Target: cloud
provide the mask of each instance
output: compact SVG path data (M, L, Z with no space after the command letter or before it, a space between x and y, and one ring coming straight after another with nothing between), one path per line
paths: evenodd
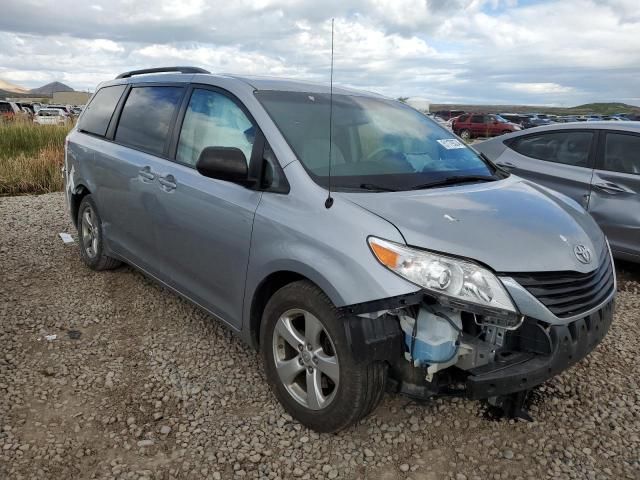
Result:
M547 94L568 93L574 91L574 87L569 87L550 82L532 83L525 83L523 82L519 83L515 82L509 83L504 82L500 85L506 89L532 94L540 94L542 95Z
M392 96L423 96L435 102L574 104L587 102L637 99L637 81L640 71L640 15L636 0L565 0L561 2L500 0L326 0L321 3L298 0L236 0L223 6L204 0L93 0L85 4L72 0L4 0L0 20L0 78L34 87L51 80L66 81L76 88L93 89L97 83L134 68L189 63L214 71L285 76L328 81L330 50L330 18L335 17L336 81L345 85L377 91Z

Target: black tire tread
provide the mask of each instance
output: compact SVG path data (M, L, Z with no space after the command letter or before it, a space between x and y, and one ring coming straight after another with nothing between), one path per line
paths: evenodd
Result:
M286 411L303 424L319 432L336 432L344 429L356 423L370 413L378 406L384 395L387 375L387 364L383 362L373 362L368 364L360 365L355 364L347 366L343 364L343 368L349 368L349 380L354 389L349 398L349 402L343 402L334 408L329 418L325 418L319 421L299 415L286 401L280 400ZM319 287L307 280L300 280L289 284L283 287L274 294L266 306L262 326L265 327L267 320L266 316L271 314L273 304L283 297L298 296L319 300L334 314L336 322L341 325L344 316ZM264 342L268 340L266 328L261 328L261 347L266 363L265 346ZM290 402L296 402L292 398Z

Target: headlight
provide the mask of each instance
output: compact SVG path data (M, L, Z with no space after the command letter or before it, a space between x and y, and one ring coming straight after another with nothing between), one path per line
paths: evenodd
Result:
M441 255L408 247L403 245L369 236L368 243L373 253L380 263L398 275L436 294L436 296L450 299L454 305L459 301L501 311L516 312L516 309L500 280L490 271L472 262Z

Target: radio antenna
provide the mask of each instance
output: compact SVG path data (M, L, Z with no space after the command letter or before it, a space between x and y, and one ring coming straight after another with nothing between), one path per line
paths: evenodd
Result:
M331 195L331 190L332 184L331 180L332 160L332 121L333 99L333 78L334 56L334 18L332 18L331 31L331 57L330 80L330 94L329 117L329 160L328 183L328 196L325 202L325 206L328 210L333 204L333 199Z

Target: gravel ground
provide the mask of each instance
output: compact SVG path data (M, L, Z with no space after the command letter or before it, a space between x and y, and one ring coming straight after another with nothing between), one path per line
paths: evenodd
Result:
M616 318L609 336L586 360L533 392L532 423L488 419L480 403L458 399L440 399L421 405L387 394L381 406L360 424L338 435L319 435L302 427L286 415L267 388L258 356L223 327L192 306L125 266L113 272L95 273L81 265L76 245L63 245L57 233L72 230L64 214L62 194L0 199L0 479L126 478L224 478L467 479L640 478L640 329L640 268L627 266L620 279ZM56 341L42 338L54 333Z

